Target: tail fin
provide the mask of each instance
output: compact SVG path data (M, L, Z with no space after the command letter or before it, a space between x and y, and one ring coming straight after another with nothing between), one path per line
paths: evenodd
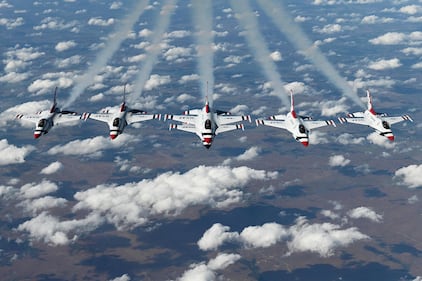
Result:
M293 117L293 118L297 118L296 111L295 113L294 106L294 101L293 92L294 91L290 90L291 98L291 104L290 111Z
M205 107L205 112L208 113L210 112L209 101L208 100L208 96L206 96Z
M126 83L124 86L123 98L122 103L120 109L121 113L122 112L126 110L125 100L126 92Z
M53 100L53 104L50 111L52 113L56 110L57 102L57 85L54 92Z
M371 94L369 90L366 91L367 95L367 107L369 108L367 108L369 112L370 112L374 115L376 115L376 113L374 109L373 110L372 99Z

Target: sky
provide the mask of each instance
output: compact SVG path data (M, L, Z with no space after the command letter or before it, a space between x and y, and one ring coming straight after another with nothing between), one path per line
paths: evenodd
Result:
M0 4L1 53L0 82L3 97L0 106L0 192L2 225L0 229L0 271L13 279L62 280L88 278L100 280L307 280L316 275L319 279L418 280L422 279L420 234L422 157L419 127L422 54L422 1L338 1L334 0L284 1L205 1L201 6L186 0L140 1L84 1L34 2L29 5L10 0L2 0ZM58 90L58 106L81 113L118 110L125 86L128 106L156 114L180 114L185 110L200 109L209 95L213 108L237 114L249 114L255 119L287 113L291 104L287 92L294 91L296 113L318 120L335 120L338 126L321 128L311 131L309 148L303 147L286 131L245 122L245 130L217 135L211 150L205 150L196 135L168 129L169 121L151 120L129 126L114 140L109 140L107 124L92 120L55 124L49 133L33 139L34 124L15 119L16 114L33 114L51 108L55 86ZM336 118L366 109L365 89L371 90L375 110L392 116L411 115L414 121L394 124L395 142L390 142L368 127L339 123Z

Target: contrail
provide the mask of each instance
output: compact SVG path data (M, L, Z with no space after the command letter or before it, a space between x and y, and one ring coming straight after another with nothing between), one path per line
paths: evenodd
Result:
M258 0L258 2L267 15L270 17L279 30L285 34L288 40L310 60L327 78L330 81L346 96L358 105L364 108L363 104L354 90L343 77L341 77L334 67L321 52L311 41L298 25L293 20L289 13L284 8L281 1L277 1L277 6L274 1L268 0Z
M236 16L239 22L245 30L245 36L249 46L254 54L255 58L261 66L267 79L271 82L275 95L280 98L284 105L289 106L290 104L287 93L284 88L284 83L281 79L274 63L270 58L270 53L266 45L263 37L258 28L258 23L255 14L253 14L248 1L231 0L231 5L237 15Z
M142 0L140 1L135 1L136 5L131 11L131 12L119 25L114 33L110 35L106 43L107 45L101 50L97 56L95 61L88 69L85 74L78 79L70 94L70 96L63 106L66 107L70 105L81 95L85 88L92 84L96 75L104 68L109 60L113 55L119 48L123 40L127 37L133 26L144 11L146 7L150 0Z
M200 76L200 88L204 100L207 95L207 85L210 91L210 96L208 97L211 107L213 103L212 95L214 87L213 62L213 50L212 46L213 42L213 36L212 29L213 25L212 12L212 0L193 0L191 1L193 8L193 21L196 28L197 51L198 57L198 65Z
M168 28L170 21L171 15L176 7L176 0L167 0L162 7L160 12L160 16L153 31L150 36L151 45L147 49L146 59L145 60L135 82L134 87L133 93L130 97L130 102L135 102L141 95L144 88L145 84L149 78L153 68L161 51L161 47L160 45L164 33Z

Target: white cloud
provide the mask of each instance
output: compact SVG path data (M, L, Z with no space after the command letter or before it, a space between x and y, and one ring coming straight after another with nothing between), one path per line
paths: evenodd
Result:
M395 147L395 143L390 141L385 137L376 132L373 132L367 136L367 140L368 140L374 144L386 148L391 149Z
M224 243L228 241L235 241L239 239L239 234L235 232L230 232L230 227L223 225L219 223L215 223L212 227L208 229L197 243L199 248L204 251L215 250L219 247Z
M17 114L28 113L32 114L44 110L50 106L51 105L51 101L43 100L45 101L29 102L17 105L8 109L1 113L0 114L0 128L6 126L7 122L14 120ZM35 125L29 122L19 122L25 127L31 128Z
M248 161L252 160L258 156L261 151L261 148L256 146L253 146L245 151L245 152L233 158L229 158L224 161L223 163L224 165L228 165L233 161Z
M270 246L284 239L288 236L288 232L282 225L275 223L266 223L261 226L251 226L244 228L240 234L240 238L246 247L257 248L265 248Z
M401 184L408 186L410 188L417 188L422 187L422 164L418 165L411 165L404 167L401 168L396 171L394 176L399 179Z
M414 204L420 201L419 200L419 199L417 195L414 195L408 198L408 203L410 204Z
M368 24L385 23L390 23L394 21L394 19L392 18L381 18L375 15L371 15L369 16L365 16L361 21L362 24Z
M107 19L107 20L100 18L92 18L88 20L88 25L101 26L109 26L115 23L115 20L112 18Z
M147 90L151 90L159 86L167 84L171 82L170 76L168 75L161 76L156 74L152 74L149 79L145 84L144 89Z
M183 38L191 35L191 32L186 30L176 30L165 34L165 37L168 38Z
M279 51L275 51L270 54L270 57L273 61L277 62L282 60L282 55Z
M365 140L365 138L363 137L354 137L352 134L348 133L344 133L340 135L336 138L336 140L337 142L344 145L355 144L362 144Z
M374 62L371 62L368 66L368 68L375 70L376 70L394 69L399 67L403 64L401 64L399 59L397 58L392 58L394 59L384 60L386 59L381 59Z
M342 26L338 24L328 24L321 28L314 28L314 32L315 31L319 33L326 34L330 34L337 33L342 31Z
M178 62L186 60L186 56L187 57L191 56L191 50L190 48L180 47L175 47L168 49L163 55L166 60L169 61L176 61Z
M362 207L358 207L349 211L348 214L349 217L355 219L362 218L366 218L375 222L381 222L383 217L383 216L378 214L370 208L361 206Z
M93 213L89 214L86 218L80 220L76 219L64 221L60 222L58 218L48 214L47 212L43 212L35 217L21 224L17 228L18 231L27 231L31 240L42 241L48 244L55 245L64 245L69 243L73 240L77 239L77 233L82 233L91 231L99 226L103 221L101 215ZM74 235L70 240L68 235Z
M46 210L53 208L63 207L67 204L67 200L63 198L58 198L51 196L43 196L45 197L29 199L25 200L18 204L20 206L28 212L35 214L37 214L39 211Z
M49 165L41 170L40 174L44 174L49 175L55 173L63 168L63 164L61 162L57 161L55 162L54 162Z
M58 186L54 183L47 180L44 180L40 183L30 183L23 185L20 189L20 196L27 199L30 199L42 196L52 192L54 192L58 190Z
M20 148L14 145L10 144L9 144L7 139L1 139L0 142L0 166L23 163L25 162L25 157L33 151L35 150L35 147L29 145L21 147Z
M420 63L413 64L411 67L411 68L416 69L421 69L422 67L422 62L418 62Z
M47 153L51 155L61 154L66 155L79 155L89 157L98 157L102 155L102 151L106 149L122 147L133 141L137 141L137 139L133 136L125 133L118 136L115 140L111 140L107 137L99 136L93 138L89 138L82 140L75 140L65 144L56 145L49 149Z
M71 41L63 41L56 44L55 49L58 52L62 52L72 48L76 46L77 45L74 41L70 40Z
M181 277L176 280L178 281L206 281L223 280L222 277L217 276L217 271L222 270L239 260L241 256L237 254L230 254L222 253L217 256L213 259L211 259L206 265L204 262L197 264L192 264L189 270L185 271Z
M106 220L119 228L141 225L148 221L151 215L160 214L168 215L177 214L189 206L201 204L219 208L225 207L235 202L241 202L244 193L239 188L246 185L251 180L266 180L275 178L277 174L243 167L237 167L232 169L225 166L210 167L204 166L199 166L183 174L168 172L160 175L154 179L146 179L139 182L128 183L122 186L110 185L99 185L93 188L75 194L75 199L79 201L75 206L75 210L85 209L101 213Z
M340 229L340 226L331 223L311 224L304 218L302 217L296 220L296 224L289 229L290 233L293 237L287 244L290 253L308 251L317 253L324 258L332 255L336 247L344 247L356 241L370 238L358 231L357 228L353 227L346 229Z
M402 13L413 15L418 13L422 12L422 7L418 5L408 5L403 7L402 7L398 10Z
M15 19L0 18L0 26L4 26L9 30L13 29L24 24L25 22L23 18L21 17L19 17Z
M343 155L334 155L329 158L329 165L333 167L334 167L338 166L343 167L347 165L351 162L348 158L347 160Z
M388 32L384 34L375 38L369 40L369 42L375 45L394 45L401 44L405 43L409 36L404 33L396 32Z
M129 275L127 274L125 274L119 277L113 278L115 279L111 279L108 281L130 281L131 279Z
M260 226L252 226L244 228L240 234L236 232L229 232L229 228L220 224L214 224L210 229L205 232L203 236L198 242L201 250L215 250L226 242L237 242L245 248L257 248L268 247L279 242L286 242L289 250L287 254L291 254L295 252L302 252L309 251L318 253L321 257L331 256L336 248L346 246L355 241L363 239L368 239L369 237L361 233L354 227L343 229L338 225L327 223L318 223L310 224L308 220L303 217L299 217L293 226L288 227L275 223L267 223Z
M191 81L197 81L199 79L199 75L197 74L191 74L189 75L184 75L179 79L179 83L182 84L184 84Z

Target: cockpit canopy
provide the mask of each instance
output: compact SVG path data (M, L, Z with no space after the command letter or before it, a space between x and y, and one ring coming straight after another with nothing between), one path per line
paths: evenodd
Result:
M115 118L113 121L112 125L115 127L118 127L120 123L120 118Z
M299 132L303 134L307 133L306 132L306 129L304 125L302 124L300 124L299 127Z
M44 119L40 119L38 123L38 127L44 127L46 123L46 119L42 118Z
M386 129L390 129L390 126L387 121L382 121L382 126Z
M210 131L211 127L211 121L212 120L208 119L206 120L204 126L205 124L205 129L209 129Z

